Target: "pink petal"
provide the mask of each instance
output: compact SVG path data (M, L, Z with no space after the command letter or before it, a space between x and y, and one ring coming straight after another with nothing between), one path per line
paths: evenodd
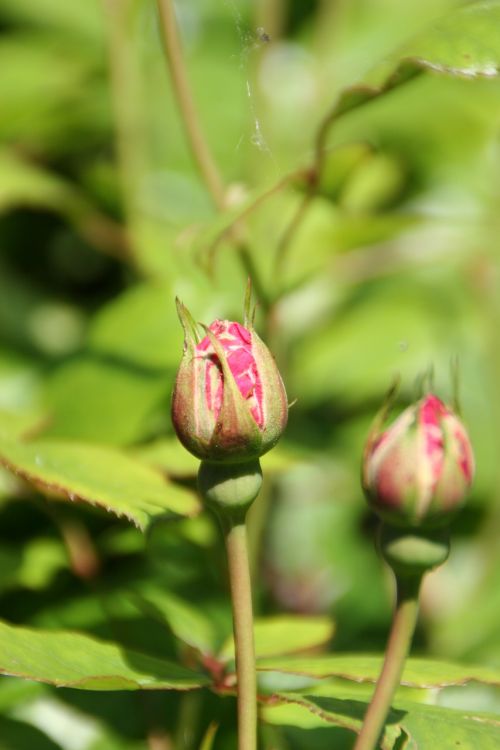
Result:
M251 344L252 339L250 331L237 322L215 320L209 328L221 345L226 353L228 365L233 375L241 395L248 401L252 415L259 426L263 427L263 410L262 406L263 396L262 385L253 354ZM205 336L195 349L205 357L207 362L205 376L205 395L207 407L212 410L217 420L222 405L223 395L223 376L219 361L208 336ZM213 371L214 366L218 372Z

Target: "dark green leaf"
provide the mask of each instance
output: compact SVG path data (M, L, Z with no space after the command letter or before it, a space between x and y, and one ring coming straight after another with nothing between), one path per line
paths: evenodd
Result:
M36 747L36 750L61 750L61 746L52 740L39 729L25 722L2 716L0 719L0 746L1 750L32 750Z
M138 608L148 614L164 621L178 638L204 654L211 654L215 652L218 641L218 635L216 626L201 607L196 607L188 601L182 599L166 589L155 588L147 586L138 594L134 594L132 600Z

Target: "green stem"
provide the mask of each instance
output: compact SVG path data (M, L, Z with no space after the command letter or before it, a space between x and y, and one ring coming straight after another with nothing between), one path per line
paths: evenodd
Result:
M215 512L219 519L225 536L233 614L233 626L235 646L237 686L238 730L238 750L256 750L257 736L257 696L251 582L246 524L247 511L259 493L262 482L262 474L259 459L253 459L240 463L228 464L206 461L201 462L198 474L198 488L204 503Z
M257 750L257 692L253 627L253 614L246 525L243 521L226 525L225 535L233 613L233 624L236 659L238 714L238 750Z
M397 600L391 630L388 641L384 663L370 704L367 711L361 731L354 746L353 750L374 750L382 732L396 690L400 683L405 661L409 651L417 619L419 591L422 575L409 578L396 576L397 590Z
M224 186L217 167L203 132L192 94L184 62L172 0L157 0L163 39L174 92L193 157L217 208L222 211L225 206Z

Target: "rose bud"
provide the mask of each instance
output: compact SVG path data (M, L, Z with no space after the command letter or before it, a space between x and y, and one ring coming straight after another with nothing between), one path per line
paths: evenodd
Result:
M384 432L375 427L367 442L363 463L363 486L369 503L374 511L383 519L395 525L428 528L446 523L463 504L471 484L474 472L474 460L471 445L465 428L453 411L434 395L428 394L415 404L409 407Z
M225 320L215 320L206 330L206 335L201 339L196 324L185 306L178 302L179 316L184 329L184 351L174 388L172 404L172 418L175 430L181 442L189 451L202 460L222 462L241 462L257 458L272 448L280 437L287 423L288 409L286 393L281 377L271 353L256 333L251 322L245 321L245 325Z

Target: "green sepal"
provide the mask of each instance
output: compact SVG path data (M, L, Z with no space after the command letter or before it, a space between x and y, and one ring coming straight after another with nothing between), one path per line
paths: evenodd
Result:
M266 385L263 389L263 399L262 403L264 418L264 428L261 434L263 447L261 453L262 454L270 450L279 440L286 426L288 418L288 402L285 388L281 376L271 352L253 329L249 329L252 339L252 351L261 380Z
M184 332L184 352L189 348L194 350L194 349L201 339L198 329L198 325L185 305L181 302L179 298L176 298L176 305L178 316Z
M247 283L246 289L245 291L244 306L243 310L244 314L244 325L248 330L252 331L254 324L256 309L255 304L252 310L252 282L249 276Z
M184 351L176 378L172 398L172 420L178 436L184 446L195 455L200 458L205 457L216 420L211 419L211 413L207 408L201 415L195 404L203 402L203 380L200 375L203 368L202 360L197 356L196 347L201 338L197 324L188 310L180 300L176 299L177 310L184 332Z
M367 458L371 454L374 444L380 435L387 420L390 412L394 405L400 386L400 378L398 374L394 379L384 397L383 402L379 410L375 416L370 426L363 453L362 468L362 486L366 492L368 484L366 480L365 469L368 464Z

